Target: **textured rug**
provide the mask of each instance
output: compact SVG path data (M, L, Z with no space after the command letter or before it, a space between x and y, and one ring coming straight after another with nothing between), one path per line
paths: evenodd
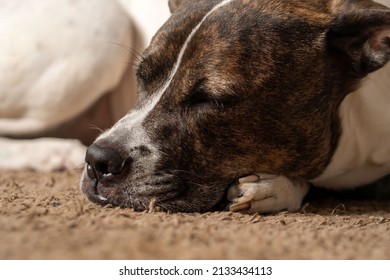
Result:
M17 172L0 171L0 259L390 259L390 201L346 199L342 197L335 198L325 195L309 199L299 213L282 213L275 215L248 215L226 212L195 213L191 214L134 212L133 210L98 206L88 202L78 188L79 172L63 172L44 174L29 171Z

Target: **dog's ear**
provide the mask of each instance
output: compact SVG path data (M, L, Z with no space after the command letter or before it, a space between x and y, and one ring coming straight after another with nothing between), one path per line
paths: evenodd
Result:
M193 2L195 1L187 0L169 0L168 3L171 14L172 13L178 9L176 8L178 8L184 4L187 3Z
M330 51L335 51L343 57L346 58L358 75L365 75L382 67L390 60L390 10L384 9L353 9L342 12L336 16L335 20L327 33L327 41Z

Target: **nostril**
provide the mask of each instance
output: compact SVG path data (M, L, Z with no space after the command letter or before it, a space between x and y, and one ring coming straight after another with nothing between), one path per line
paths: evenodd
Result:
M121 154L112 149L106 148L101 147L93 143L87 150L85 160L88 164L87 168L88 176L91 178L103 178L108 179L122 172L124 168L126 160Z
M89 164L87 164L87 174L90 179L95 180L97 179L97 177L95 169Z
M94 163L94 167L96 171L102 173L100 174L105 174L112 173L107 169L109 169L108 166L108 162L98 161L97 161Z

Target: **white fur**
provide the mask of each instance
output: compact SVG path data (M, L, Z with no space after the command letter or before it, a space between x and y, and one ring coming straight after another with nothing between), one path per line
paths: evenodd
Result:
M228 200L232 203L230 207L230 211L243 211L247 213L264 213L277 212L282 210L295 211L299 210L303 200L309 189L308 183L304 181L298 181L289 179L283 176L271 176L264 174L257 174L259 180L253 180L251 177L249 181L244 178L240 179L237 185L229 188L228 193Z
M335 188L346 188L353 187L372 182L390 173L390 62L385 67L369 75L363 82L359 89L353 93L349 94L341 104L340 113L342 124L342 133L335 154L323 174L311 182L320 186Z
M38 1L22 0L14 1L0 0L0 74L0 134L17 136L32 133L38 133L59 123L66 121L82 112L101 96L118 84L126 68L126 63L129 59L129 53L119 47L114 43L130 45L131 34L130 29L130 20L127 15L115 1L107 0L98 0L94 1L86 0L60 1L42 0Z
M146 46L149 45L151 39L159 28L160 28L170 15L170 12L168 8L168 0L117 0L128 14L129 18L131 18L135 25L140 30L143 41Z
M134 76L132 65L135 59L125 47L141 52L157 29L169 16L168 3L163 0L41 0L37 1L23 0L0 0L0 136L12 136L23 137L31 134L44 135L45 131L75 117L83 112L102 96L108 92L112 92L112 104L115 108L114 113L119 114L118 118L128 111L134 103L136 92ZM16 169L26 168L42 169L42 165L38 164L34 167L34 154L14 152L26 145L30 147L25 151L34 151L34 146L42 152L42 156L48 163L59 148L51 149L51 140L47 138L47 149L40 149L41 143L15 140L0 139L8 144L0 147L0 167ZM64 147L68 146L68 140L63 140ZM58 168L54 163L53 169ZM60 141L56 141L58 147Z
M68 139L42 138L15 141L11 139L0 138L0 169L20 169L20 168L44 171L46 172L56 170L70 170L81 169L84 165L84 160L86 149L78 140ZM46 155L49 150L51 152L50 156Z

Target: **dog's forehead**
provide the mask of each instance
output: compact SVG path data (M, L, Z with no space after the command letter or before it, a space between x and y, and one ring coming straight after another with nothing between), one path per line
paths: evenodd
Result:
M154 46L158 45L173 44L180 45L200 21L204 20L204 17L207 13L207 19L197 33L205 32L210 38L227 39L232 39L236 38L231 32L237 30L256 29L262 24L269 26L276 26L287 29L297 27L295 23L298 21L317 26L325 26L329 24L336 9L332 3L337 0L311 0L293 1L275 0L271 1L243 0L206 1L198 0L186 5L177 11L160 30L155 37ZM209 14L210 10L215 10ZM171 38L175 38L174 42Z
M203 81L203 86L215 92L230 90L233 82L238 84L237 74L245 74L244 68L250 68L251 64L244 64L245 61L261 61L267 66L267 59L272 60L272 58L261 55L268 51L277 52L274 48L279 40L283 40L287 32L294 30L301 34L303 28L314 30L324 30L330 19L328 6L322 1L301 1L297 3L290 1L252 1L226 0L224 1L196 1L174 13L170 19L159 31L154 38L151 45L144 54L144 58L138 69L141 84L146 86L145 92L154 92L164 84L169 77L171 71L178 62L179 53L185 48L173 82L179 78L187 81L187 85L197 83L200 76ZM307 29L305 41L309 38ZM212 75L209 80L207 75Z
M170 68L175 62L179 51L188 37L201 21L204 21L189 44L187 54L192 55L196 51L198 55L207 54L213 51L223 52L224 47L232 50L230 43L243 43L243 36L266 31L271 27L275 30L286 31L303 27L298 23L320 27L326 27L332 19L327 1L280 1L234 0L228 1L195 1L176 12L157 33L153 39L151 44L144 54L145 58L138 72L146 76L152 72L161 73L161 68ZM209 14L212 9L216 10Z

